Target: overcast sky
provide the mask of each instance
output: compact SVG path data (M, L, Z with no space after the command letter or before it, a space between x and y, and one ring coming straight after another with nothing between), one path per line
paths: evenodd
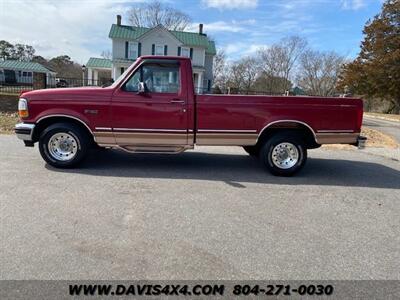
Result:
M353 58L357 54L362 36L362 30L365 22L379 12L383 0L185 0L177 1L167 0L168 4L189 14L193 20L192 30L197 30L198 23L204 23L204 31L215 40L218 48L224 48L230 59L236 59L252 53L260 46L267 46L288 35L297 34L307 38L311 46L317 50L332 50ZM126 15L129 7L144 0L131 0L127 1L91 0L48 1L42 0L0 0L0 38L14 43L18 42L34 46L38 54L48 58L59 55L66 54L79 63L86 63L90 56L99 57L103 50L111 50L111 41L108 35L111 24L116 22L116 14L122 14L122 24L127 24L128 20Z

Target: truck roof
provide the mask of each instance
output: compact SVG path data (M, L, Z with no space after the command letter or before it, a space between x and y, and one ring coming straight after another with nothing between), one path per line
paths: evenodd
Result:
M150 55L146 55L144 56L140 56L139 59L162 59L169 60L167 59L182 60L189 60L191 59L187 57L177 56L164 56Z

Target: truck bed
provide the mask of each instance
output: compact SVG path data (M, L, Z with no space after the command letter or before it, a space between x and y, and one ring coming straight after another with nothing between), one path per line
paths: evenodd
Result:
M260 96L238 95L198 95L196 99L197 113L197 144L216 144L219 139L221 144L226 144L225 138L235 135L239 138L245 138L246 144L252 144L263 129L274 124L274 122L295 121L308 127L313 131L317 140L323 143L337 142L335 136L347 134L356 136L360 132L363 104L361 99L351 98L330 98L299 96ZM215 135L210 143L210 133Z

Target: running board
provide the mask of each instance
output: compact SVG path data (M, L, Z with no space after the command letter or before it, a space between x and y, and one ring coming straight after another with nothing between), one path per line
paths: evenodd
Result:
M194 147L186 146L118 146L116 147L130 153L148 153L177 154Z

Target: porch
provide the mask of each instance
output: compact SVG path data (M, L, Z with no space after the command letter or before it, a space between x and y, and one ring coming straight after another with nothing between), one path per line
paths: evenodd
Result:
M94 57L90 58L86 65L87 71L87 85L93 85L97 86L101 85L110 81L112 77L112 64L111 60L107 59L99 58L92 58Z
M204 87L204 82L203 84L204 76L204 72L205 72L204 68L194 67L193 68L193 78L195 93L198 94L202 94L205 92Z
M134 62L134 60L118 59L114 59L112 62L112 76L113 80L117 80Z

